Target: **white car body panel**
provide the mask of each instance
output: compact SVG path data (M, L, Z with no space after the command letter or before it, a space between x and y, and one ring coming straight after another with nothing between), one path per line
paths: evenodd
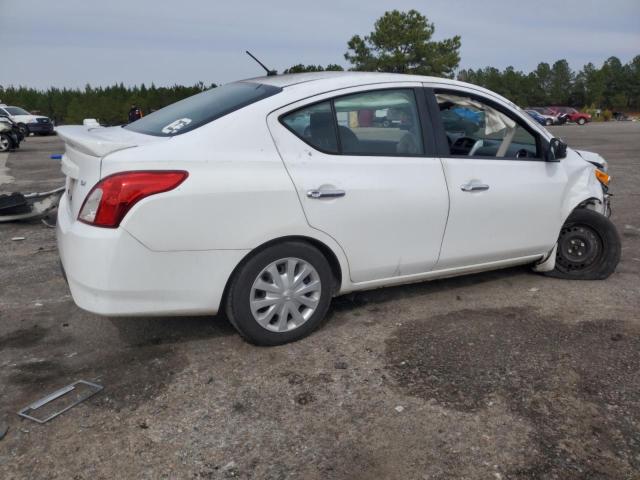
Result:
M168 138L144 135L117 127L61 127L57 130L67 145L61 164L67 178L67 191L61 199L57 232L60 254L74 300L82 308L105 315L136 315L216 313L230 276L243 259L261 245L287 237L307 238L331 252L339 268L338 293L438 278L539 261L548 258L563 222L575 207L590 200L592 209L603 208L603 192L593 173L595 167L583 159L588 154L567 149L567 157L559 162L448 158L327 155L313 149L280 124L277 116L296 107L350 92L396 86L445 87L483 95L509 109L547 142L552 135L508 100L485 89L450 80L405 75L325 72L260 78L249 80L284 87L281 92L183 134ZM117 229L93 227L76 220L85 198L98 180L121 171L183 169L190 175L177 189L143 199L130 210ZM305 191L324 185L346 190L345 198L310 200ZM461 192L460 185L474 179L491 185L487 192Z
M451 199L451 206L439 264L439 268L451 268L546 253L554 243L564 220L557 206L561 204L567 179L566 173L561 164L552 162L493 159L444 158L443 162ZM460 186L474 182L490 186L487 191L464 192Z
M349 260L351 280L355 283L431 271L437 262L447 217L449 200L440 158L354 155L333 155L318 151L290 132L278 119L281 114L333 96L372 90L371 86L340 90L327 94L311 97L271 113L268 118L268 124L279 152L296 187L297 193L310 225L328 234L342 246ZM306 192L317 189L331 189L344 190L346 195L340 198L318 199L310 198ZM420 83L385 83L384 88L420 87Z

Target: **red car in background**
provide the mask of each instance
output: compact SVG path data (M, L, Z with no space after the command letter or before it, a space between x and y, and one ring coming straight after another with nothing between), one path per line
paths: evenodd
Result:
M548 108L553 111L557 114L565 114L569 121L582 125L586 123L591 121L591 115L586 113L580 112L574 108L570 107L557 106L553 106Z

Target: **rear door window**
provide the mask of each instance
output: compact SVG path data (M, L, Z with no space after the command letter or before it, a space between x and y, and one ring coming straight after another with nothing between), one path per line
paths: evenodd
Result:
M415 95L412 89L400 89L396 90L384 90L361 93L341 97L334 100L338 126L338 132L343 154L396 156L397 155L422 155L424 151Z
M140 133L157 136L172 136L188 132L230 113L282 91L279 87L250 82L236 82L208 90L177 102L150 114L124 127L129 130Z
M281 117L281 122L292 132L314 148L327 153L347 155L400 156L423 155L424 149L416 99L413 89L389 89L372 91L342 96L298 109Z

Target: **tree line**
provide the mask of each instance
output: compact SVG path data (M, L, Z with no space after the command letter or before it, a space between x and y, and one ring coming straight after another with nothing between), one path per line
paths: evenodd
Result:
M609 57L600 68L590 62L577 72L573 72L566 60L559 60L552 64L540 63L534 71L527 73L508 67L502 71L494 67L460 70L457 74L458 79L488 88L523 106L563 105L629 111L640 111L640 54L624 65L617 57ZM402 73L455 78L460 60L461 36L456 36L439 41L432 40L435 30L435 25L415 9L404 12L393 10L386 13L375 22L373 31L364 36L354 35L347 43L347 52L343 55L351 70ZM0 86L0 101L28 109L50 117L57 123L79 123L85 118L96 118L105 125L124 123L130 106L135 105L147 113L217 85L206 86L201 82L192 86L157 87L153 84L127 87L122 84L105 87L93 87L88 85L83 89L52 88L41 90L26 87ZM340 64L318 65L307 65L300 63L286 69L284 73L343 70Z
M200 82L192 86L175 85L170 87L156 87L153 83L148 87L144 84L138 86L126 87L122 84L105 87L93 87L87 84L84 89L52 88L41 90L26 87L0 86L0 102L10 105L19 106L33 112L50 117L57 124L80 124L84 118L95 118L105 125L117 125L127 121L127 113L133 104L143 109L144 115L182 99L216 86L214 83L208 86Z
M502 71L492 66L476 70L470 69L459 71L457 79L482 86L501 94L520 106L564 105L588 109L607 109L627 112L640 110L640 55L638 55L625 65L615 56L608 58L599 69L593 63L589 63L577 72L572 71L567 61L563 59L552 64L540 63L534 71L527 73L508 67Z

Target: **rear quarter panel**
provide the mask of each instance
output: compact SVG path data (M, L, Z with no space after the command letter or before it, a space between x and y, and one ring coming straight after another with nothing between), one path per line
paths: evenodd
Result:
M308 237L320 241L330 248L339 260L344 278L348 278L348 265L342 249L331 237L309 226L292 182L276 149L266 124L266 118L271 106L258 103L219 119L192 132L173 137L169 141L120 151L106 156L102 165L102 176L129 170L183 169L190 173L186 181L174 190L149 197L136 204L123 220L121 226L149 249L157 251L251 250L275 239L290 236Z
M172 191L148 197L135 205L122 222L122 227L153 251L228 249L245 249L254 247L267 230L276 233L294 230L298 226L305 226L306 222L292 184L276 151L262 114L247 108L217 120L194 131L171 138L168 142L124 150L107 156L103 162L102 177L123 170L158 169L181 169L189 171L189 176L181 186Z

